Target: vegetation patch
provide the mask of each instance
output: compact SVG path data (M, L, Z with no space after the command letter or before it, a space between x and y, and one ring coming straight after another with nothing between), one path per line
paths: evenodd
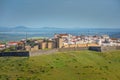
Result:
M103 53L93 51L89 51L85 50L87 51L75 51L63 52L59 52L52 54L47 55L45 54L39 56L29 57L30 58L24 57L0 57L0 80L120 80L120 76L119 78L120 72L120 51L103 52Z

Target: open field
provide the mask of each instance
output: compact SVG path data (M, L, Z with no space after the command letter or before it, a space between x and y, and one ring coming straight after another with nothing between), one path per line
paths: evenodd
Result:
M1 57L0 60L0 80L120 80L120 51L115 51L100 53L101 52L87 51L71 51L69 52L59 52L51 54L36 56L27 58L23 57Z

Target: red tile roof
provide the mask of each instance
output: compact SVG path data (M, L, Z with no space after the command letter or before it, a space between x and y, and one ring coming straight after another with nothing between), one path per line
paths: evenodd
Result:
M68 36L68 34L59 34L59 36Z

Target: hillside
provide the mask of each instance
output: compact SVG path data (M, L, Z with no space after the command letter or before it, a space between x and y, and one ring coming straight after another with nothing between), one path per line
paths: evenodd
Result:
M38 56L28 58L20 57L1 57L0 60L0 80L120 80L120 51L115 51L102 53L98 52L90 51L71 51L69 52L59 52L57 53Z

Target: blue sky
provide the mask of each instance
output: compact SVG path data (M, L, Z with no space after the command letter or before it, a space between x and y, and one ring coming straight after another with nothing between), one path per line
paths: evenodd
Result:
M0 0L0 26L5 26L10 27L19 26L38 27L64 27L89 28L95 28L93 27L100 28L119 28L120 26L120 0Z

